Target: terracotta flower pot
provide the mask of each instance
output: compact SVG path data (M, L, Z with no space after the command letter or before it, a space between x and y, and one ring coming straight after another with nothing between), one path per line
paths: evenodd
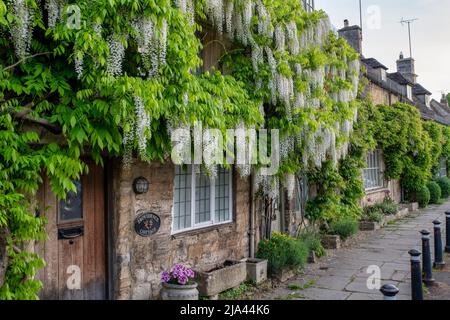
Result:
M162 300L199 300L199 292L197 288L198 287L197 283L189 285L180 285L164 283L162 285L161 296Z

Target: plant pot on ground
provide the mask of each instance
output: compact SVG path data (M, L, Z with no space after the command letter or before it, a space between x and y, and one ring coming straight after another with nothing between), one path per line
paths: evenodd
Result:
M165 283L162 284L161 296L162 300L199 300L199 296L198 285L199 284L195 283L184 285Z
M250 258L245 260L247 272L247 281L250 281L255 284L259 284L267 280L268 261L264 259L250 259Z
M242 261L236 261L228 260L223 263L208 271L196 271L196 280L198 284L198 289L201 296L214 297L220 293L238 286L246 280L247 274L246 263Z
M170 272L163 272L161 276L162 286L161 292L161 296L162 300L199 300L199 292L197 288L198 287L197 283L193 281L195 274L193 270L184 266L181 264L176 264L171 270Z

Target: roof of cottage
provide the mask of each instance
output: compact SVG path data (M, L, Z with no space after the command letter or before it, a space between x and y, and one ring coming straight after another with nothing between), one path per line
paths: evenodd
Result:
M416 106L420 113L423 119L428 120L436 120L437 116L436 112L430 107L432 106L429 107L418 98L415 95L413 98L414 105Z
M390 79L396 82L401 85L412 85L414 84L400 73L398 72L394 72L396 73L388 73L387 76Z
M413 94L416 95L431 95L432 93L423 87L423 86L418 83L415 83L413 89Z
M366 59L362 59L362 62L366 65L370 66L371 68L376 69L381 68L385 70L388 70L388 68L384 65L379 62L379 61L374 58L368 58Z
M447 106L433 99L430 103L430 108L436 113L435 120L438 122L445 125L450 125L450 108Z

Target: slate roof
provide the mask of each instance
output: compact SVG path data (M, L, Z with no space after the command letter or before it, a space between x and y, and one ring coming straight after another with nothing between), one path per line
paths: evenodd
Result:
M383 68L381 69L388 70L388 68L382 64L377 60L374 58L369 58L365 59L362 59L362 61L365 65L369 66L374 69Z
M425 120L435 121L441 124L450 126L450 107L435 100L431 100L429 108L418 96L425 95L431 95L431 93L421 85L417 83L413 83L400 73L398 72L390 73L386 73L387 77L386 79L382 79L380 74L377 69L381 68L385 70L389 70L384 65L374 58L367 58L361 57L362 63L366 66L367 72L365 76L374 84L396 95L401 97L401 101L404 101L413 105L419 110L421 117ZM410 101L406 96L406 92L405 85L412 85L413 101Z
M436 113L435 120L438 122L445 125L450 125L450 109L448 106L441 103L433 99L430 103L430 108Z
M416 95L431 95L432 93L430 92L421 85L417 83L415 83L413 89L413 94Z
M415 95L413 98L414 104L418 109L421 114L422 118L426 120L436 120L437 116L436 112L430 107L429 109L421 100L419 100Z
M396 82L401 85L405 85L410 84L408 85L413 85L413 83L402 75L401 73L397 72L393 73L388 73L387 76L390 79Z

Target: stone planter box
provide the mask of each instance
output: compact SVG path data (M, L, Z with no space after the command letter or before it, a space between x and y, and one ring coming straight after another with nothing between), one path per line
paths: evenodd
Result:
M189 285L178 285L163 283L161 293L161 299L164 300L199 300L199 292L197 288L197 284Z
M259 284L267 280L267 274L268 262L267 260L257 259L248 259L244 262L246 262L247 276L247 281L251 281L256 284Z
M227 290L238 286L246 280L247 272L246 263L241 261L224 261L226 262L209 271L204 272L200 271L196 272L196 280L198 284L198 288L200 295L210 297L216 297L218 294Z
M360 231L373 231L378 230L382 227L381 226L378 222L365 221L361 221L359 227Z
M419 209L419 204L416 202L412 203L404 204L401 206L405 209L408 209L408 211L412 212L420 210Z
M339 236L337 235L324 235L322 238L322 244L325 249L339 249L341 246L341 240Z

